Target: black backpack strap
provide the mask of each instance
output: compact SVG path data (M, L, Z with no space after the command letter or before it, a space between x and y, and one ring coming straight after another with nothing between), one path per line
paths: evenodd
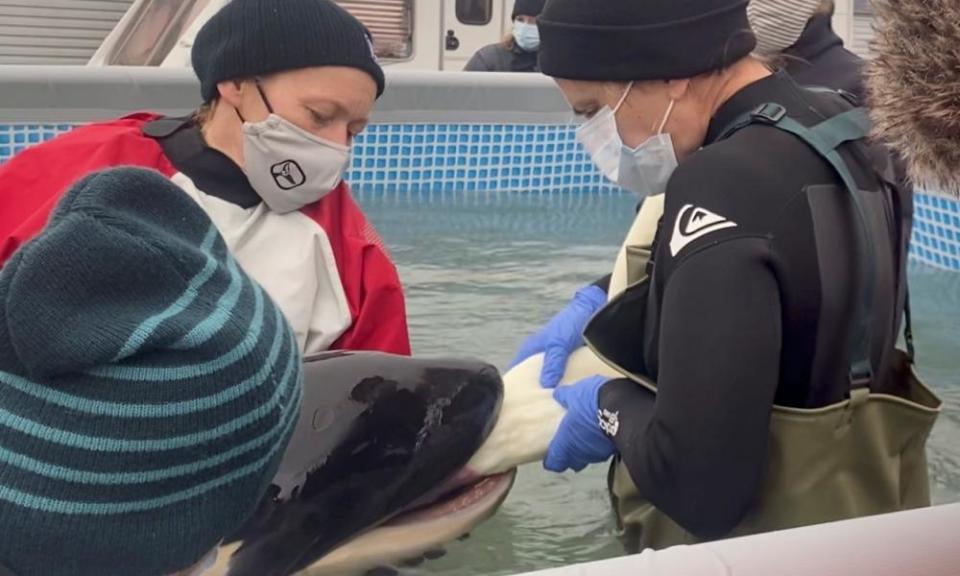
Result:
M887 165L883 173L884 179L891 191L893 214L897 231L898 263L897 277L902 289L903 313L903 334L909 363L914 364L916 360L909 289L909 280L907 267L909 258L909 237L905 238L910 232L909 228L904 225L906 208L903 203L908 200L901 196L906 184L903 180L905 176L897 174L893 158L888 158Z
M720 138L727 138L735 132L752 124L765 124L795 135L832 166L849 193L857 213L862 241L859 258L865 265L865 276L863 280L863 293L858 311L855 328L852 332L849 345L852 352L849 374L852 389L867 388L873 378L872 365L870 359L871 323L871 305L875 288L875 250L873 240L870 234L864 209L858 194L859 187L837 148L845 143L865 139L870 132L871 122L865 108L855 108L833 116L812 127L805 126L788 116L785 107L775 103L768 103L742 116L723 132Z

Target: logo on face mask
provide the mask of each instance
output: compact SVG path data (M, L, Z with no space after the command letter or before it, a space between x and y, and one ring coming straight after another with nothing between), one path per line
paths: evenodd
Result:
M271 168L271 174L279 187L284 190L289 190L303 185L306 180L306 176L297 162L293 160L286 160L275 164Z

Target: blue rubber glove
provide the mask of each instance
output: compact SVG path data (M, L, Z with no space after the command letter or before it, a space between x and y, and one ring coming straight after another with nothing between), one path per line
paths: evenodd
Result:
M544 352L544 361L540 381L542 387L551 388L557 387L565 372L567 359L571 353L583 344L582 335L585 327L594 314L607 303L607 294L601 287L590 285L579 290L569 304L557 314L539 331L527 338L521 346L516 356L510 365L511 368L535 354Z
M545 469L555 472L563 472L569 468L579 472L589 464L604 462L614 454L615 446L612 440L601 430L598 397L601 386L607 382L607 378L600 376L593 376L580 381L570 386L560 386L554 390L553 396L567 411L555 436L549 446L543 465ZM605 419L605 426L616 428L616 423Z

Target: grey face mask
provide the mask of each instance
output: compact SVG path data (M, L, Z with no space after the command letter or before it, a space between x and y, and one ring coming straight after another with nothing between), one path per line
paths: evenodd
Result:
M271 210L281 214L296 211L319 200L334 189L340 182L350 159L350 148L315 136L275 114L258 82L257 87L270 114L266 119L260 122L243 122L244 170L252 186Z

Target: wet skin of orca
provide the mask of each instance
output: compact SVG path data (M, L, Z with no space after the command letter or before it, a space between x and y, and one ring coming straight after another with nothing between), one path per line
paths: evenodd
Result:
M502 381L495 367L479 362L459 360L426 360L363 352L336 352L304 360L304 397L301 415L279 471L253 519L231 540L243 543L228 563L230 576L283 576L301 570L349 539L422 502L460 471L482 444L496 421L503 395Z

